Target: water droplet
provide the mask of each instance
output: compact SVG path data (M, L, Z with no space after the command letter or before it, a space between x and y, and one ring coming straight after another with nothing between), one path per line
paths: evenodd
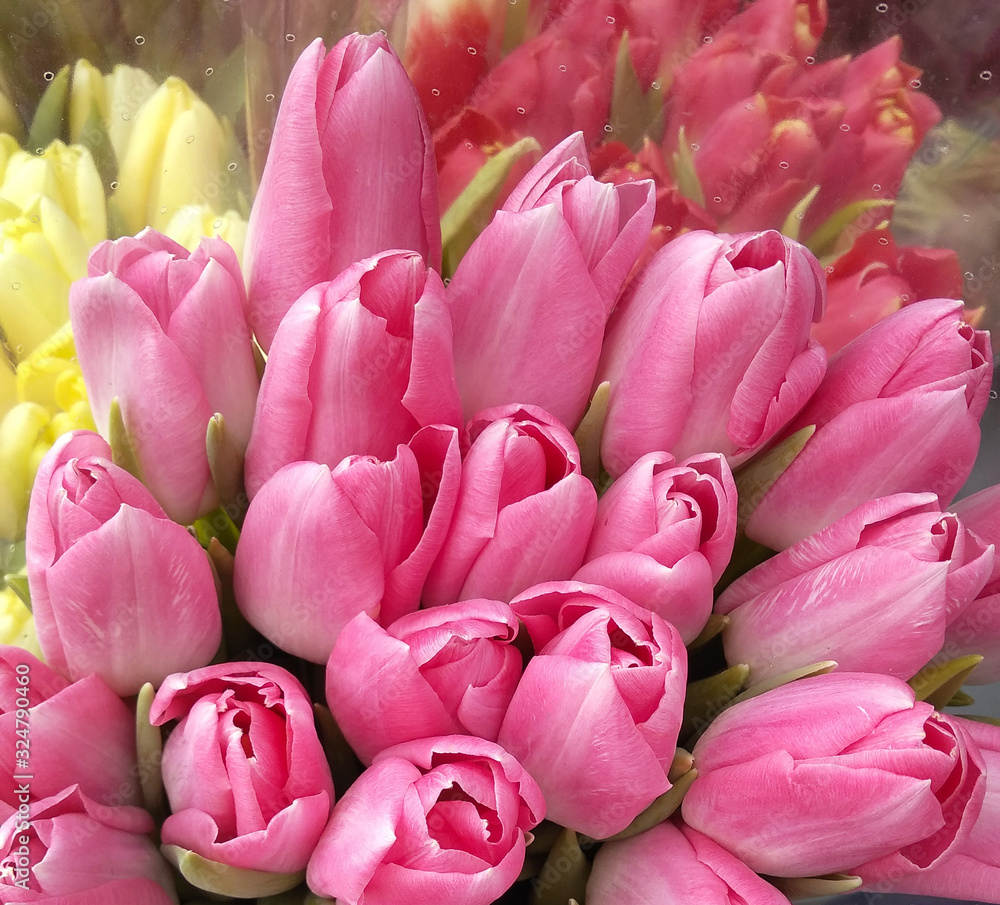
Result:
M509 5L514 6L517 4L517 0L508 0Z
M909 82L909 86L913 89L919 89L921 86L921 79L913 79Z
M992 77L992 72L989 70L985 70L980 73L979 77L985 81L989 81Z
M713 37L710 35L705 35L703 38L703 43L707 44L711 44L713 41Z
M223 221L220 217L220 219L216 219L213 223L213 229L220 230L223 225Z
M451 280L451 278L444 278L442 282L445 287L446 287L450 284Z
M695 151L699 151L700 149L700 144L693 142L690 146L691 150Z
M21 283L16 281L11 284L12 289L17 290L21 289Z
M883 237L879 237L878 242L881 245L885 246L889 244L889 241L887 237L881 236Z
M794 216L795 216L795 219L800 220L804 219L804 213L802 212L796 212Z
M815 62L815 57L813 56L806 56L805 61L807 65L813 65Z
M467 150L473 150L474 146L472 142L470 141L466 141L465 146Z
M195 137L194 135L190 135L186 137L186 143L190 144L194 142L195 141Z
M208 67L205 71L205 76L210 76L214 73L214 69L212 67Z
M558 67L560 72L566 72L568 68L566 65L562 64Z
M285 35L285 40L290 43L295 41L295 35L290 33Z
M609 133L613 132L613 128L610 124L606 124L604 127L604 132Z
M116 190L119 186L119 182L117 181L112 181L109 186L112 191Z
M714 196L713 201L714 203L719 204L723 201L722 200L721 196L716 195L718 196Z
M964 274L964 278L967 280L971 280L974 279L974 274L970 271L966 271Z
M992 399L997 399L998 397L998 392L995 390L990 390L989 394L989 398Z
M231 172L236 170L237 166L236 162L230 162L227 167L227 169Z
M834 267L831 265L827 265L824 269L827 274L832 274L834 271Z
M121 119L126 122L130 121L131 117L130 113L126 111L121 114Z
M167 212L167 208L166 206L162 206L159 211L161 214L165 214Z
M842 123L839 127L841 131L845 132L849 132L851 127L850 126L850 125L846 123Z
M137 35L135 38L135 45L143 45L145 42L145 37L141 35Z
M652 90L660 90L662 86L660 82L658 81L653 81L650 86Z
M516 112L521 115L524 115L526 111L524 107L516 107Z
M786 161L780 161L778 165L779 165L779 168L784 169L788 169L790 164Z
M265 99L267 102L271 102L275 99L275 95L272 93L267 93L269 94L265 95Z
M431 91L432 96L437 97L439 97L441 93L439 89L435 88L434 87Z
M749 111L751 111L755 109L755 105L752 103L747 103L744 108L748 110Z
M385 37L387 37L387 30L383 29L379 29L379 34L380 34Z
M471 55L475 55L477 54L477 50L475 47L471 46L467 48L467 52Z
M878 13L883 13L887 12L888 8L888 3L882 2L877 4L875 8Z
M43 75L44 81L52 81L54 77L54 73L51 71L46 71Z
M666 232L671 232L672 230L672 226L668 225L667 224L664 228Z
M23 344L18 344L15 349L15 352L20 355L24 352L24 348Z
M40 219L39 215L35 214L32 214L29 218L30 222L34 223L38 223Z
M878 183L874 183L872 186L872 190L878 192L882 190L882 186Z
M963 213L962 216L963 221L968 222L971 220L971 214L967 213Z
M39 147L35 149L35 151L36 155L40 155L44 154L44 148Z
M910 301L910 295L907 293L901 293L900 298L901 302L906 303Z
M615 17L611 16L607 16L606 19L607 24L612 25L616 24L615 23Z

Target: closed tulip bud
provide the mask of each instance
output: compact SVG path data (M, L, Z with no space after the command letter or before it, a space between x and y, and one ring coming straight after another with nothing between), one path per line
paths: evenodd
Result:
M470 734L494 742L521 673L522 655L511 643L517 634L517 619L506 604L488 600L469 600L404 615L384 629L363 612L350 621L339 635L327 665L326 680L327 701L339 728L359 758L366 764L381 750L406 741L439 735ZM380 694L382 687L392 693Z
M667 821L630 838L603 844L597 854L587 883L586 900L590 905L672 905L676 902L697 903L701 905L789 905L788 900L777 890L713 840L688 826Z
M154 831L154 823L148 812L133 806L109 807L92 800L76 785L70 785L56 794L31 802L29 822L15 811L0 826L0 861L5 865L0 875L0 898L9 903L46 901L79 905L169 905L178 901L169 867L148 835ZM22 848L31 853L24 856Z
M801 541L737 579L719 598L715 610L730 617L723 638L728 662L749 664L752 683L826 659L834 659L844 671L881 673L908 680L942 648L947 627L961 615L986 582L994 565L994 550L968 531L954 514L941 512L934 494L900 494L867 502L816 534Z
M139 109L126 146L119 156L119 185L111 201L113 208L121 218L126 232L137 233L146 226L162 231L177 211L186 205L213 200L222 185L229 182L225 159L227 140L221 123L212 110L179 78L169 77Z
M823 528L867 500L896 493L934 492L946 507L968 477L979 447L981 418L988 398L993 363L988 334L963 323L961 301L937 299L912 303L869 329L840 352L814 396L787 428L787 434L812 425L816 429L801 451L760 500L746 524L746 534L751 538L778 551Z
M289 311L273 341L260 391L246 463L246 487L251 499L271 476L288 463L309 460L333 466L350 455L372 455L386 460L421 427L433 424L459 425L461 416L452 367L452 329L441 279L416 252L390 251L355 263L334 280L311 287Z
M150 709L150 722L155 726L177 721L164 746L162 762L163 780L172 811L160 830L164 845L181 847L219 864L253 871L286 874L303 871L329 816L335 795L331 775L314 723L311 703L301 684L286 669L270 664L228 662L169 677L160 687ZM219 790L221 794L206 794L206 787Z
M651 181L617 186L599 182L591 175L583 140L578 133L561 142L522 179L493 220L468 250L447 289L455 327L455 368L466 418L478 411L515 400L544 408L573 429L586 409L608 317L646 239L653 218L654 193Z
M423 606L450 604L457 600L484 598L508 601L528 587L545 581L568 579L580 565L594 521L597 502L593 484L581 473L579 452L569 430L549 414L532 406L511 405L480 412L465 428L471 445L462 463L461 484L453 519L443 546L427 578L423 596Z
M733 466L747 459L774 437L799 410L820 383L825 369L825 353L809 336L810 324L821 317L825 306L825 284L821 266L806 248L774 232L727 236L695 231L678 238L657 252L630 287L610 322L596 381L610 381L610 397L601 448L602 463L616 477L647 452L666 451L681 459L699 452L722 452Z
M712 611L713 588L731 558L736 531L736 487L729 467L721 453L705 453L678 463L667 453L652 453L642 457L601 496L584 563L573 579L611 588L651 610L675 626L687 644L699 634Z
M268 350L283 315L310 286L331 280L352 263L390 249L408 249L418 253L435 269L441 264L441 244L435 163L429 130L414 89L384 34L346 36L327 55L322 40L313 41L296 63L287 82L248 229L246 264L254 331L264 350ZM298 266L286 266L293 256Z
M370 456L351 456L334 467L312 462L297 462L280 469L259 491L250 504L236 553L234 582L237 605L250 623L280 648L316 663L326 663L341 630L362 611L385 627L418 608L425 577L443 542L455 506L461 469L457 429L432 425L417 432L408 445L399 445L392 461L380 461Z
M113 401L117 399L123 424L143 481L171 517L187 524L218 506L218 495L210 474L205 435L212 415L220 412L237 449L242 453L249 440L258 385L252 342L246 319L246 297L239 265L231 248L219 238L205 238L193 254L154 230L145 230L138 236L101 244L91 255L88 278L75 284L71 293L71 315L78 354L98 429L108 433Z
M221 620L212 571L205 552L185 528L170 520L139 480L110 462L111 448L97 435L83 430L61 436L42 462L32 491L26 543L27 570L38 636L47 664L74 680L96 672L119 696L135 695L145 682L157 684L169 673L203 665L214 656L221 639Z
M891 866L899 876L943 863L969 836L982 807L985 791L985 763L974 741L958 722L915 700L912 689L901 680L883 676L839 672L796 681L733 706L715 719L692 751L699 772L681 805L685 822L716 841L758 872L784 877L806 877L838 872L863 874Z
M497 738L536 779L545 797L549 820L599 839L619 832L671 786L666 774L675 755L687 675L687 654L677 631L658 616L608 589L576 582L553 582L533 587L512 601L511 607L525 625L536 652L526 665Z
M220 215L211 205L187 205L178 210L164 229L164 234L173 239L190 251L195 251L203 236L217 236L226 242L234 251L238 259L242 259L246 236L247 226L246 220L234 210L228 210Z

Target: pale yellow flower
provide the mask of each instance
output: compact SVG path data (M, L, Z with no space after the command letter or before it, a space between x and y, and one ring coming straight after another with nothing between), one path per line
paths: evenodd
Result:
M235 211L229 210L222 214L216 213L213 208L207 205L190 205L179 210L171 219L164 232L168 236L191 251L195 250L203 236L219 236L233 248L241 262L246 238L247 221Z
M180 209L188 205L216 205L231 179L225 164L227 137L220 120L183 80L170 76L140 109L123 155L119 157L119 184L112 201L125 229L134 233L149 225L162 232Z
M16 594L10 589L0 584L0 644L17 646L27 650L38 658L43 659L36 633L32 614Z

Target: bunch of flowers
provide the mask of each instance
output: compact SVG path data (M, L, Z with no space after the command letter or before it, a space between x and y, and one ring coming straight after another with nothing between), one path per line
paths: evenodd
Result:
M32 610L40 659L19 646L0 646L0 891L5 902L160 905L222 897L272 903L560 903L787 903L789 898L857 889L954 894L1000 904L1000 725L941 712L968 699L962 684L1000 680L1000 486L953 504L975 461L993 368L989 338L957 299L949 253L894 246L884 219L907 163L936 114L891 41L856 59L814 62L826 15L822 0L715 3L549 3L543 16L518 20L520 45L492 67L486 52L440 99L432 30L416 15L401 62L384 35L349 35L328 52L319 39L303 51L287 82L241 256L217 234L189 249L156 229L156 211L139 204L145 228L98 242L68 293L73 345L93 422L51 437L38 452L24 544L27 580L8 579ZM166 190L122 164L117 209ZM492 21L474 17L465 24L491 46Z

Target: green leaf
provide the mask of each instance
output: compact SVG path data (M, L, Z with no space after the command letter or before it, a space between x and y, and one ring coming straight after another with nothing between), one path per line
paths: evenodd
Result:
M733 699L730 704L740 703L801 679L830 673L836 669L837 665L835 660L822 661L789 671L757 683Z
M762 499L785 470L789 467L805 446L815 431L815 425L810 425L794 433L769 451L757 455L734 473L738 494L738 530L742 531Z
M780 232L792 240L799 241L802 222L806 213L820 191L821 186L816 185L797 203L789 213L781 228Z
M830 874L817 877L793 878L785 878L767 877L766 879L787 897L794 900L833 895L849 892L863 885L860 877L847 874Z
M155 816L162 816L164 809L164 798L161 769L162 753L162 739L160 727L151 725L149 715L155 692L152 684L146 682L140 690L136 702L136 736L138 777L142 794L143 807Z
M142 477L134 447L125 427L118 397L113 397L110 404L109 423L109 444L111 448L113 463L124 469L141 481Z
M209 468L223 508L235 526L240 525L249 505L249 500L244 489L244 460L238 444L227 429L225 420L222 414L216 412L209 421L206 436L206 446Z
M976 666L984 659L979 655L965 655L940 663L933 661L918 672L908 683L912 688L917 699L930 703L937 709L943 709L958 691Z
M570 829L564 829L553 847L538 876L532 883L531 905L566 905L567 901L572 898L582 901L591 869L590 864L584 854L576 833Z
M582 473L596 485L600 481L601 471L600 449L610 393L610 382L604 381L596 388L585 415L573 435L580 452Z
M441 224L444 265L442 269L445 277L450 277L467 250L492 217L495 200L513 165L524 155L540 151L541 147L535 139L527 136L488 159L442 217Z
M894 205L893 201L885 199L864 199L844 206L834 213L819 227L814 231L804 243L817 258L823 258L833 253L838 239L843 231L865 213L873 209ZM869 228L873 228L878 224L872 223Z
M33 612L31 601L30 592L27 576L23 574L6 574L4 577L5 583L24 604L29 610Z
M735 664L722 672L688 684L684 703L682 727L678 736L682 739L687 739L702 732L717 715L727 708L729 704L742 690L750 672L748 664Z
M52 141L63 138L65 132L67 103L70 84L70 68L67 64L58 71L41 97L29 131L27 148L32 151L46 148Z
M160 849L169 862L175 865L183 877L196 888L219 895L237 898L253 898L275 895L293 888L305 879L305 871L290 873L274 873L233 867L210 860L196 853L174 845L163 845Z
M644 91L634 68L630 51L629 36L627 30L622 36L617 53L609 123L613 127L612 138L626 144L634 151L639 149L646 134L659 138L663 127L663 92L659 87Z
M670 789L654 800L650 806L635 818L627 828L603 841L612 841L626 839L639 834L667 820L680 806L684 796L698 775L697 769L692 768L675 780Z
M683 125L678 132L678 149L673 155L674 175L678 190L686 197L703 208L705 203L704 193L697 175L692 149L687 140Z

